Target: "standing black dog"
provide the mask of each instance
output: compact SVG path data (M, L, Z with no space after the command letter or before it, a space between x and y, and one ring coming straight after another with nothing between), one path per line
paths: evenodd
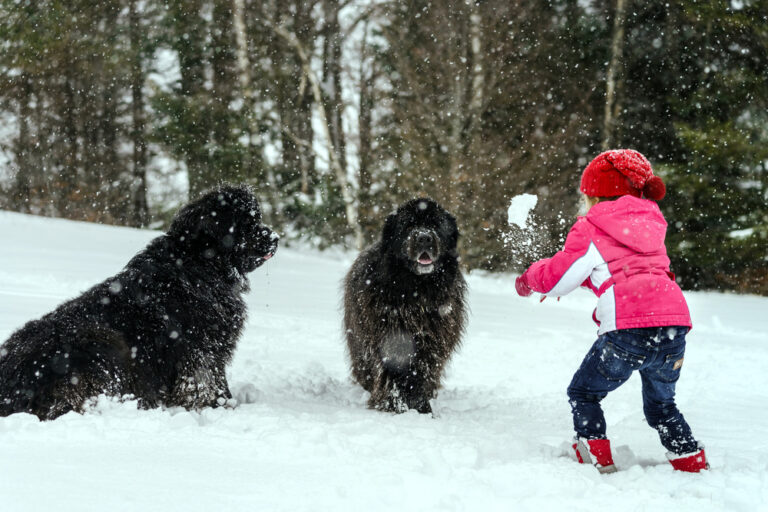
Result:
M31 412L41 419L53 419L71 410L80 411L90 398L103 394L120 397L131 394L145 408L167 405L193 409L224 404L230 395L224 369L230 361L245 320L246 308L242 296L249 288L246 274L260 266L276 252L278 237L262 224L259 204L248 187L226 186L208 193L178 211L167 233L155 239L119 273L41 318L30 322L14 333L0 348L0 415L5 416L17 412Z
M458 230L455 218L431 199L419 198L405 203L386 219L381 240L359 255L345 279L344 325L354 378L370 393L369 406L383 411L398 412L414 409L421 413L431 413L430 401L440 386L443 368L460 342L466 320L466 284L459 268L457 249Z

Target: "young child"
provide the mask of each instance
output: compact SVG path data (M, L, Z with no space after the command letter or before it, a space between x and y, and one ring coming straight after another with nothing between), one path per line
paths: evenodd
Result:
M633 371L640 371L644 412L649 425L657 430L670 462L676 470L695 472L708 468L704 447L695 440L688 425L674 403L675 387L684 361L685 337L691 325L687 303L671 272L664 242L667 224L656 202L665 196L666 189L661 179L653 174L650 163L641 153L631 150L612 150L600 154L584 169L579 190L585 195L588 213L577 220L568 235L563 249L552 257L535 262L516 281L517 294L529 297L534 291L549 296L561 297L581 285L590 289L599 297L593 318L599 327L597 339L574 376L568 390L576 436L573 446L580 463L592 462L603 474L616 471L613 461L600 401L629 379Z

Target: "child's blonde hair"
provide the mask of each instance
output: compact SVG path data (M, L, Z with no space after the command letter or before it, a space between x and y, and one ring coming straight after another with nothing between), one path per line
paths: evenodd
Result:
M590 196L585 194L583 194L583 198L586 208L587 212L588 211L594 206L600 202L601 198L597 197Z
M587 212L593 207L600 202L618 199L618 198L622 196L604 197L598 197L590 196L586 194L582 194L586 208Z

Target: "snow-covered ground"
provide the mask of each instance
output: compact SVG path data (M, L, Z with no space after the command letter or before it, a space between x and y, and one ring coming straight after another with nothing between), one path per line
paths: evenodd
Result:
M603 476L590 466L578 465L570 454L571 420L564 389L595 336L590 314L595 300L579 291L559 302L517 298L511 276L469 275L471 315L467 337L448 369L443 390L434 402L435 418L414 413L391 415L365 409L366 394L349 379L341 328L341 280L353 257L313 253L282 248L274 259L252 275L249 320L229 374L230 386L240 403L235 409L138 411L135 404L104 400L86 415L71 413L47 424L23 413L0 419L0 509L4 511L209 511L508 510L523 511L768 511L768 298L710 293L688 293L694 322L678 392L678 404L711 458L711 471L696 475L672 472L655 432L644 423L637 375L604 402L619 473ZM0 212L0 341L22 325L119 270L155 233Z

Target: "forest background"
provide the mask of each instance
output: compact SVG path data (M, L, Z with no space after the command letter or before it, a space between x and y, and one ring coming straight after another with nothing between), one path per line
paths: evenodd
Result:
M290 242L358 250L376 238L383 218L401 202L417 195L432 196L458 217L463 262L468 270L517 271L532 259L557 249L579 208L578 182L582 168L603 149L629 147L645 153L669 189L660 205L669 223L667 245L677 279L685 289L719 289L768 295L768 1L548 0L389 1L383 0L0 0L0 208L33 214L140 227L163 228L179 204L222 181L253 183L267 218ZM536 247L524 246L505 221L510 198L524 192L538 195Z

